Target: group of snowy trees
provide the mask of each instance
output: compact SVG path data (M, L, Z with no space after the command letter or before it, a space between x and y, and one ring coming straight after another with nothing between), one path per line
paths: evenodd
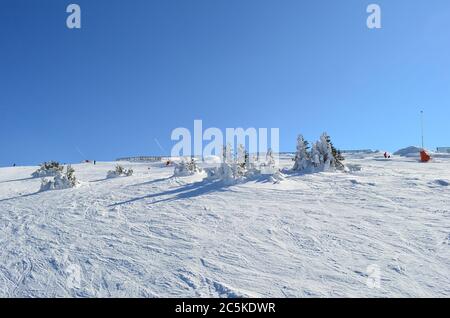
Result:
M113 178L127 176L132 176L134 172L133 169L126 169L124 168L120 165L116 165L115 170L111 170L107 172L107 178Z
M271 181L275 183L281 182L285 177L283 173L277 168L272 150L268 149L264 163L258 160L251 160L250 155L241 144L234 153L229 143L228 145L223 147L222 158L220 165L216 167L206 168L207 178L211 180L221 180L227 182L233 182L247 180L259 176L265 175ZM345 170L345 166L342 162L344 159L340 151L335 148L328 133L323 133L318 141L310 147L308 142L300 135L297 140L297 146L294 165L291 171L309 173L323 171ZM187 176L196 174L203 171L197 165L194 159L188 161L183 159L175 165L174 176Z
M60 170L57 170L56 174L50 178L43 178L41 182L41 186L40 191L54 190L58 190L72 188L76 186L78 182L75 176L75 170L69 165L67 165L65 173L62 165Z
M235 153L234 154L232 148L229 144L223 147L221 164L217 167L210 168L206 170L209 179L216 180L222 180L226 182L240 181L260 175L263 167L275 168L275 162L272 151L269 149L266 155L266 161L262 163L260 162L257 164L256 160L251 160L250 155L246 150L243 145L239 145Z
M71 188L76 186L78 182L75 176L75 171L69 164L64 172L64 166L58 162L54 161L50 161L41 164L39 168L34 172L32 173L32 177L38 178L42 178L40 191L55 190Z
M176 163L175 162L174 175L175 177L179 177L186 176L194 175L202 172L202 169L199 167L197 165L194 158L192 158L189 160L187 160L183 158L182 157L180 161Z
M302 135L298 135L296 154L294 160L295 162L292 170L297 171L311 172L320 171L326 171L338 169L339 170L344 170L345 166L342 162L344 159L340 151L335 148L328 133L323 133L320 138L320 140L313 144L310 149L308 142L304 139Z
M276 163L272 150L269 149L263 162L254 159L246 150L242 144L238 146L236 152L233 152L230 144L223 147L222 158L220 165L215 167L205 168L207 178L213 180L221 180L227 182L241 181L266 174L273 183L278 183L284 179L283 173L276 167ZM292 171L301 172L311 172L341 170L345 170L345 166L342 162L344 159L340 151L335 148L328 133L323 133L318 141L310 147L308 142L300 134L298 137L295 158L295 162ZM31 176L42 178L41 191L50 190L71 188L76 186L78 182L74 174L75 170L69 165L64 172L64 166L54 161L50 161L42 164ZM175 163L174 176L188 176L203 173L203 169L198 166L194 158L186 159L182 158L179 162ZM117 165L114 170L107 171L107 178L112 178L133 175L133 170L124 168L120 165Z
M54 190L58 190L76 187L80 183L76 180L75 171L69 164L64 171L64 166L59 163L55 161L50 161L42 164L36 171L32 173L32 176L38 178L42 178L40 191ZM126 169L119 165L114 168L116 169L107 172L107 178L111 178L125 176L129 176L133 175L133 169Z
M228 145L223 148L222 159L220 166L212 168L206 169L209 179L218 179L226 181L240 181L263 175L267 176L271 182L278 183L284 180L285 176L278 168L271 149L269 149L266 155L265 161L253 160L249 160L251 159L249 154L242 145L238 146L236 153L233 153L231 146ZM295 162L292 171L301 172L315 172L324 171L345 170L345 166L342 162L344 159L340 151L334 147L330 137L327 133L323 133L318 141L310 147L308 142L300 135L297 140L297 149L294 160Z

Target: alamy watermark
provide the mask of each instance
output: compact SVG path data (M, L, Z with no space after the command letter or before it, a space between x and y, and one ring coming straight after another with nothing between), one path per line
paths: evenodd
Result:
M380 5L376 4L368 4L366 11L369 15L366 21L367 28L372 29L382 29L381 18L381 9ZM76 4L69 4L66 9L66 13L70 13L66 20L66 24L67 28L72 29L81 29L81 9L80 5Z
M66 284L67 288L72 289L79 289L81 288L82 278L82 269L79 264L78 264L74 261L70 259L68 252L66 251L64 254L63 258L63 262L68 265L65 266L66 280Z
M179 127L173 130L171 136L171 140L178 142L171 148L171 157L195 157L204 160L213 157L222 157L224 146L229 145L232 149L236 149L241 145L247 148L249 154L254 155L249 158L251 160L256 160L259 154L265 154L270 150L273 152L276 163L278 163L279 143L279 128L257 128L251 127L246 129L242 128L226 128L224 133L220 128L212 127L203 130L203 120L194 120L193 133L187 128L183 127Z
M377 288L377 289L381 288L381 271L379 266L375 264L372 264L368 266L366 270L367 274L367 279L366 284L368 288L372 289Z

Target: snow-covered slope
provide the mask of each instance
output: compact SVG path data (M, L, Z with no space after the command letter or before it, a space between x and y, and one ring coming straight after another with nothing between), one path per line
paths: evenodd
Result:
M399 150L394 153L394 155L406 157L415 157L417 158L422 150L423 149L413 146L409 146L411 147L404 148Z
M82 185L68 190L38 192L41 180L28 177L37 167L0 168L0 297L37 296L159 297L192 296L231 297L244 296L304 297L325 296L335 297L422 296L450 296L450 158L438 158L425 165L412 158L383 159L380 153L346 157L351 173L321 173L306 175L290 175L279 184L256 181L230 186L202 181L200 176L172 178L173 169L159 164L124 163L134 169L134 176L106 180L106 172L114 168L115 163L81 164L73 166ZM368 288L367 281L373 278L373 268L379 269L380 288ZM286 157L282 166L292 166L292 162Z
M399 150L394 153L394 155L399 156L412 158L416 158L420 156L420 153L422 149L414 146L409 146L411 147L404 148ZM431 155L432 158L446 158L450 159L450 154L448 153L436 152L426 149L427 153Z

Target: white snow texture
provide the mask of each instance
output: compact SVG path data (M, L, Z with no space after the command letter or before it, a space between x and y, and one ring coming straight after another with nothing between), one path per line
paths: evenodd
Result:
M203 173L174 178L174 170L159 163L127 163L135 172L127 178L105 178L108 171L115 169L116 163L74 164L79 186L58 191L40 191L40 179L29 177L36 167L0 168L0 297L311 297L450 297L450 158L436 158L428 164L419 163L418 158L400 157L384 160L382 153L365 154L346 154L347 172L294 173L283 175L277 171L271 178L257 178L234 184L229 184L206 178ZM281 168L292 169L293 155L283 155L280 160Z

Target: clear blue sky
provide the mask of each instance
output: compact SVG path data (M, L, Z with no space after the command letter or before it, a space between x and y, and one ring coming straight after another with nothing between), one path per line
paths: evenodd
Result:
M419 110L426 111L426 145L430 147L450 145L450 2L446 0L375 0L371 1L351 0L330 1L326 0L138 0L129 1L109 0L2 0L0 6L0 165L33 164L52 159L68 162L77 162L85 158L102 160L131 155L161 154L156 137L168 153L173 143L170 139L171 130L180 126L192 128L194 119L202 119L206 127L280 127L281 151L295 150L296 134L303 133L308 140L316 140L325 129L339 148L368 148L393 150L420 142ZM366 6L374 2L381 5L383 29L370 31L366 26ZM82 11L82 30L66 29L66 6L72 2L80 4Z

